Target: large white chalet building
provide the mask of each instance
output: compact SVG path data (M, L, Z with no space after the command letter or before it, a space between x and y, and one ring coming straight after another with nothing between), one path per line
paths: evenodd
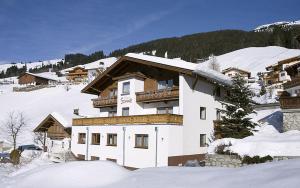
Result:
M110 160L127 167L138 168L174 165L184 164L187 160L202 159L207 150L207 144L213 133L214 121L220 117L221 102L225 94L224 86L231 83L230 79L224 75L196 64L180 60L162 58L151 56L131 53L122 57L83 89L82 92L97 95L93 102L94 107L99 109L99 117L73 119L71 151L78 157L84 160Z

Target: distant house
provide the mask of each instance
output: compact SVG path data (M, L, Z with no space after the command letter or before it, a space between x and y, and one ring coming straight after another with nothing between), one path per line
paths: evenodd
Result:
M78 66L77 66L68 70L66 76L67 76L67 80L68 80L72 82L87 82L88 76L88 70L85 69L84 66L80 66L82 65Z
M34 129L34 132L41 133L42 133L45 141L44 148L51 154L60 156L61 155L62 157L64 153L70 150L71 146L71 125L59 114L55 112L54 112L50 114Z
M109 67L115 62L117 61L117 58L113 57L108 58L102 59L101 59L91 63L83 65L88 72L88 81L89 83L93 80L101 73Z
M295 56L297 57L294 57L282 60L275 64L266 67L267 72L264 74L263 78L264 82L266 85L270 85L278 83L284 83L291 80L290 76L287 73L285 69L285 68L290 66L296 63L300 60L300 56Z
M235 77L235 76L239 75L246 79L246 80L250 78L251 76L251 72L249 72L245 70L240 69L235 67L229 67L231 68L224 69L222 72L222 73L231 78Z
M300 130L300 57L297 61L296 59L293 64L290 64L284 69L289 76L291 77L291 81L287 81L287 82L283 84L284 91L280 98L280 104L283 114L283 129L284 131L293 130Z
M18 77L18 83L21 85L25 85L23 84L30 85L49 85L57 83L57 80L44 76L27 72Z

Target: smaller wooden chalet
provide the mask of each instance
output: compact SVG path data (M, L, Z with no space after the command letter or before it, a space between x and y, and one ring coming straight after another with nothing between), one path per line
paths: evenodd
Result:
M87 70L82 66L77 66L69 70L67 74L67 78L69 81L76 82L83 82L87 81L88 77L88 70Z
M244 70L234 67L230 67L228 68L223 70L222 73L227 76L231 78L237 75L240 75L246 79L249 79L251 76L251 72Z
M47 148L47 151L50 152L59 153L67 150L70 149L71 127L63 117L59 114L55 112L54 112L50 114L35 128L33 132L42 133L43 133L44 139L44 148Z
M48 85L52 83L56 83L58 81L47 77L45 77L40 75L27 72L23 74L18 77L18 83L21 85L25 84L28 85Z

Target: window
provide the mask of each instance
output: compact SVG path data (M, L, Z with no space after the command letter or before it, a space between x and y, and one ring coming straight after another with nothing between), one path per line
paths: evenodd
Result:
M216 97L220 97L221 95L221 88L220 87L216 87L215 91L215 95Z
M79 133L78 136L78 144L85 144L86 140L86 133Z
M62 148L64 148L64 142L62 142Z
M109 93L109 98L115 98L117 95L117 89L115 88L113 89L111 89Z
M200 119L205 120L206 118L206 108L204 107L200 107Z
M160 90L169 89L173 87L173 80L160 80L162 81L158 81L158 90Z
M122 109L122 116L129 116L129 107L125 107L123 108Z
M136 134L135 137L135 147L138 148L148 149L148 134Z
M217 109L216 112L216 120L221 120L221 110Z
M78 153L77 158L80 160L85 160L85 155L79 154Z
M116 162L118 161L115 159L110 158L106 158L107 161Z
M92 133L92 143L90 144L95 145L100 145L100 133Z
M117 134L108 134L107 137L107 145L110 146L117 146Z
M206 147L207 146L206 143L206 134L200 134L200 147Z
M54 145L54 141L51 141L51 147L55 146Z
M281 73L281 77L284 77L285 75L285 73Z
M117 116L117 111L109 111L108 113L108 117L112 117Z
M157 110L157 114L173 114L173 107L158 107Z
M125 82L123 83L122 94L129 94L130 92L130 82Z
M91 156L91 160L93 161L98 160L100 160L100 158L95 156Z

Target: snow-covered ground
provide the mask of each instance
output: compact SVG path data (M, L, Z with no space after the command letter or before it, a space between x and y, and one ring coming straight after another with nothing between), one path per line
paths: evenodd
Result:
M3 130L4 124L7 118L8 113L13 111L18 112L23 112L27 121L27 126L24 132L20 136L18 140L18 144L29 144L33 143L33 135L32 131L49 113L56 112L62 115L68 122L70 125L73 115L73 109L79 108L79 113L83 115L88 115L95 116L99 113L97 109L93 108L92 104L91 99L97 97L95 96L81 93L81 89L86 85L71 85L69 91L66 91L65 86L61 85L51 88L46 88L30 92L13 92L12 88L19 85L0 85L0 102L1 106L0 111L0 140L9 140L6 135L5 131Z
M129 171L122 168L111 162L106 161L89 161L73 162L57 164L44 164L28 171L16 173L7 174L3 168L0 168L0 183L2 188L30 188L34 187L51 188L63 188L67 187L78 188L98 188L102 187L109 188L159 188L163 187L168 188L197 188L201 187L220 188L276 188L298 188L300 183L300 160L287 160L289 161L274 162L238 168L195 167L176 167L154 168L142 169L134 171ZM26 169L27 165L22 168Z

